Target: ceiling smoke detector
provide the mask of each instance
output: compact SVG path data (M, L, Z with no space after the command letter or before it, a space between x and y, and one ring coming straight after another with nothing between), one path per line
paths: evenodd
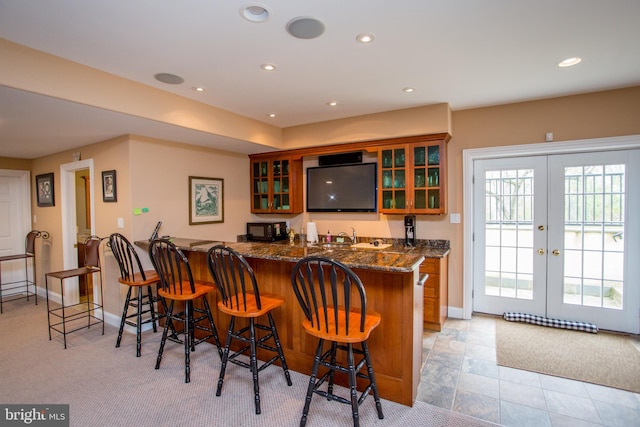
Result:
M317 19L308 17L297 17L288 22L286 29L288 33L294 37L302 39L312 39L321 36L325 30L325 24Z

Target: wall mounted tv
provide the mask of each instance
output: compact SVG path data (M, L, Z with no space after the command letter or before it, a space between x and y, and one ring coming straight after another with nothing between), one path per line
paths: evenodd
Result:
M307 168L307 212L377 212L377 163L362 163L357 164L317 167Z

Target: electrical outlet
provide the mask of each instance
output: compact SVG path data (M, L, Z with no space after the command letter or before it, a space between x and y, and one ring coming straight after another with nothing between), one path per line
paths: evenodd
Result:
M123 229L125 227L124 224L124 218L117 218L117 226L119 229Z
M455 224L460 223L461 219L461 217L459 213L451 213L450 216L450 223Z

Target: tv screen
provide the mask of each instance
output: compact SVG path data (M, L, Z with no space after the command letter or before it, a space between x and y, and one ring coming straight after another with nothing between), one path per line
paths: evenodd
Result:
M375 212L377 208L377 163L356 164L307 168L307 212Z

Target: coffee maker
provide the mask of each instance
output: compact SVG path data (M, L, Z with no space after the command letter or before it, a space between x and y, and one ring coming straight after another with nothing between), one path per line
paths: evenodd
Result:
M404 217L405 239L405 246L414 247L416 242L415 235L416 215L409 215Z

